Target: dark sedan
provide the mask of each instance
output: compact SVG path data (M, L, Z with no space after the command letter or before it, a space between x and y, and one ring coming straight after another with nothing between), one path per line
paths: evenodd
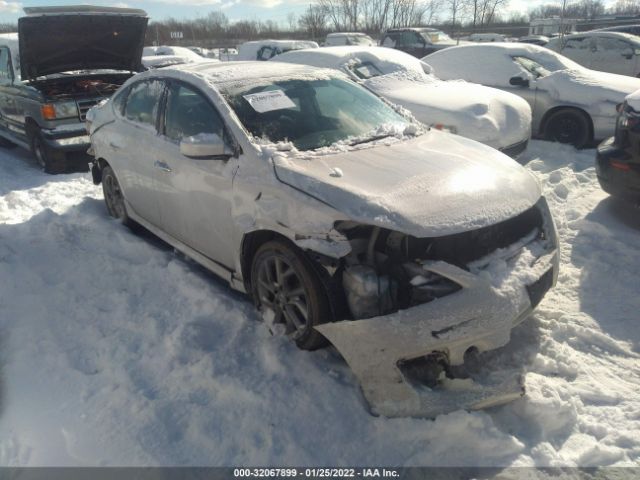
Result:
M633 94L618 108L619 112L616 125L615 136L605 140L597 149L596 170L598 179L603 190L612 195L636 203L640 203L640 110L634 109L634 105L639 104L631 100Z

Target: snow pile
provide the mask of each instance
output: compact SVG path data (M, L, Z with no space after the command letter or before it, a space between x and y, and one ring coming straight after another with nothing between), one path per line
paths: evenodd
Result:
M38 172L26 152L0 150L0 389L0 465L347 465L552 466L637 465L640 460L640 379L637 277L640 266L640 216L628 206L609 199L598 187L593 166L594 152L534 141L527 152L528 167L542 181L561 236L562 262L558 286L546 297L536 314L514 330L510 344L498 351L480 355L485 363L526 373L527 396L507 406L471 413L459 411L433 419L387 419L368 415L351 371L333 349L302 353L282 337L271 337L250 302L148 234L134 235L107 216L99 188L92 185L89 174L48 176Z

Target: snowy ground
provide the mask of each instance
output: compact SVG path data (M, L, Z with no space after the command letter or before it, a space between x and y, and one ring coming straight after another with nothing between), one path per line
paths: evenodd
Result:
M640 465L640 303L638 275L640 268L640 211L611 200L600 190L595 179L593 150L582 151L543 142L532 142L528 167L540 177L556 216L562 243L562 268L557 288L546 297L536 314L514 331L512 343L491 358L526 371L527 396L509 405L477 413L460 411L431 420L374 418L368 414L352 374L334 350L304 353L282 338L271 337L246 299L148 234L136 236L106 216L100 189L92 185L89 174L49 176L39 172L26 152L0 150L0 465L354 465L547 466Z

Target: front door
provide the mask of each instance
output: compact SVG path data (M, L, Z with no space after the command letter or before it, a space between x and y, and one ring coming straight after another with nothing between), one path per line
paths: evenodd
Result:
M161 138L162 146L155 153L158 161L155 177L159 192L158 203L161 215L162 229L185 244L226 267L233 267L234 250L232 234L233 228L231 212L233 175L237 166L237 158L190 158L180 154L180 141L187 137L199 136L206 139L208 134L216 134L222 139L228 138L221 116L209 100L196 88L181 82L172 82L168 89Z

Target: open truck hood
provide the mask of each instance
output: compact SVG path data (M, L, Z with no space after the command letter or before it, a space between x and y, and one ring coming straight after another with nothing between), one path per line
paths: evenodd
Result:
M57 7L25 8L26 16L19 19L18 24L21 76L24 81L47 75L69 71L84 70L109 69L131 71L143 71L141 59L148 19L145 11L136 9L103 7L78 6L74 7Z
M364 224L375 225L409 234L419 238L444 236L485 227L516 216L534 205L541 196L539 184L523 167L505 155L487 146L462 137L433 130L412 140L316 157L310 159L274 157L275 170L279 180L326 203L353 220Z

